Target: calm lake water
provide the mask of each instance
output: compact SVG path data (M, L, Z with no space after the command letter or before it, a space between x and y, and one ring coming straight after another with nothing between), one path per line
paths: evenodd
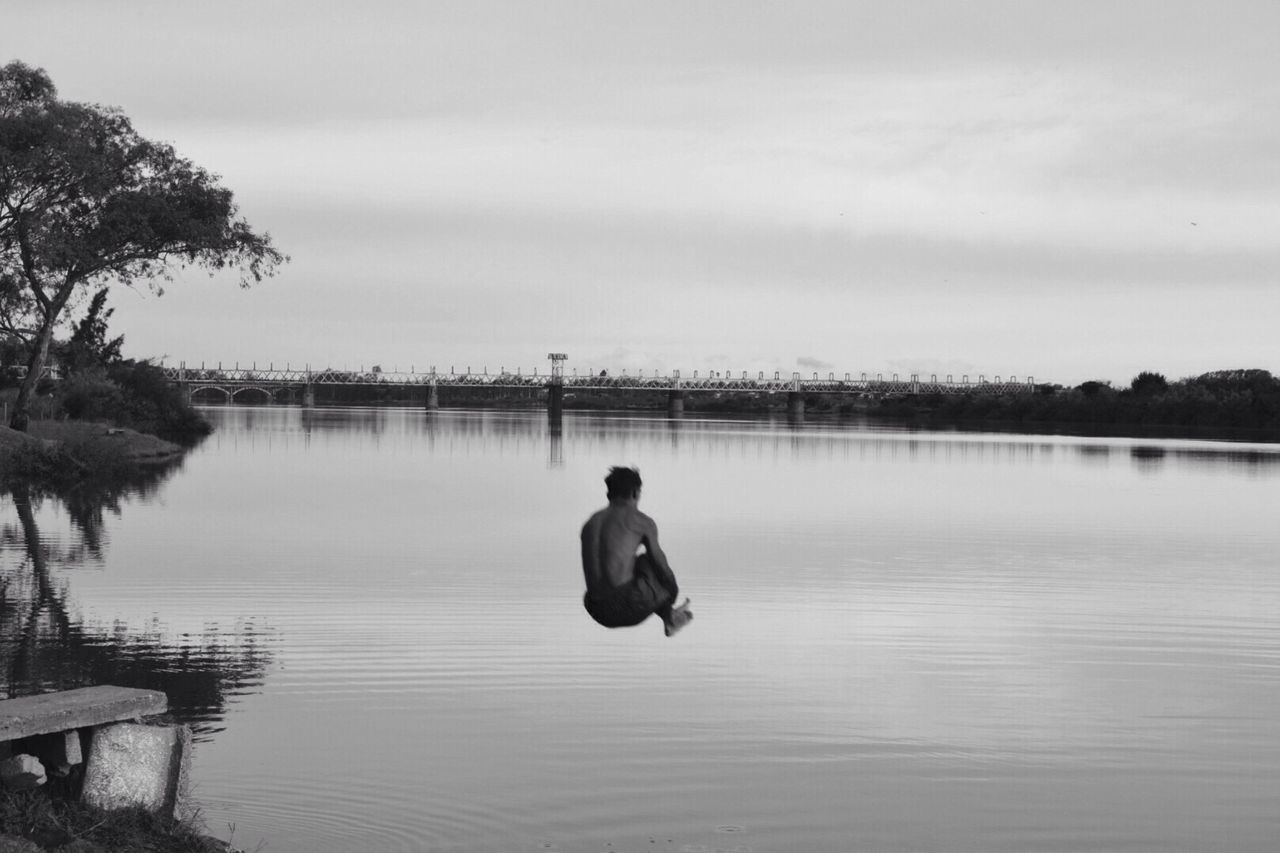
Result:
M209 408L218 430L176 470L138 488L64 500L22 493L0 498L0 651L9 695L97 681L163 686L198 734L193 778L210 832L273 853L331 851L1275 851L1280 828L1280 445L893 431L881 425L569 414L554 433L542 412ZM604 502L603 476L610 464L637 464L646 480L641 507L653 515L696 620L670 640L657 621L608 632L582 612L579 525Z

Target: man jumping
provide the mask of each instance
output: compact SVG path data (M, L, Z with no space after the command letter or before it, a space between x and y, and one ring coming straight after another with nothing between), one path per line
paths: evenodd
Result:
M692 619L688 600L674 607L678 592L676 579L659 544L656 522L637 508L642 483L639 472L633 468L613 467L605 480L609 505L593 514L584 525L581 534L582 560L587 589L583 599L586 610L599 624L611 628L637 625L654 612L662 619L666 636L671 637ZM641 545L645 550L638 554Z

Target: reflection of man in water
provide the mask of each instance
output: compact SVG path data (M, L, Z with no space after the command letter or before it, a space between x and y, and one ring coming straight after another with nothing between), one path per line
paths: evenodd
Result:
M584 599L585 610L599 623L610 628L637 625L656 612L662 620L666 636L673 635L692 619L688 600L675 607L678 588L675 577L659 544L656 522L637 508L641 485L640 473L633 468L613 467L605 480L609 505L592 515L584 525L581 535L583 567L587 589ZM641 545L645 550L638 554Z

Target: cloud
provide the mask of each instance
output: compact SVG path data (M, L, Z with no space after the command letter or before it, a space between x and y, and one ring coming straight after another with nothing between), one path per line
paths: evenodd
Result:
M370 14L315 15L295 0L262 5L228 0L213 19L177 3L143 20L88 3L71 29L56 4L16 4L9 29L26 34L24 59L47 68L65 97L120 105L141 130L223 177L248 219L295 258L277 279L246 292L190 274L160 299L131 300L115 315L132 348L189 357L544 366L547 350L567 350L574 364L622 370L874 371L948 375L1042 372L1057 380L1158 369L1173 376L1237 364L1275 369L1280 171L1275 33L1280 4L1256 4L1229 14L1185 0L1125 4L1102 12L1003 2L928 3L914 16L872 0L816 0L802 4L503 2L435 4L374 0Z
M886 363L888 373L905 377L914 375L923 378L935 377L945 381L949 376L955 381L959 381L966 377L972 381L979 377L979 368L971 362L957 359L941 359L930 357L889 359Z

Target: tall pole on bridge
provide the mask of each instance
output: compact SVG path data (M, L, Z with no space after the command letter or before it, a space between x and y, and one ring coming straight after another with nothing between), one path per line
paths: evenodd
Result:
M312 376L308 364L305 370L305 381L303 393L303 404L304 408L314 408L315 404L315 389L312 383Z
M800 373L794 372L792 379L792 389L788 391L787 404L788 417L795 419L802 419L805 412L805 400L801 385Z
M668 416L672 418L677 418L682 417L684 410L684 391L681 385L679 371L675 371L673 379L674 383L674 387L668 391Z
M546 386L548 393L548 415L552 422L560 421L562 414L564 389L563 366L568 357L566 353L550 352L546 357L552 361L551 375Z
M440 406L439 397L439 391L435 366L433 365L429 373L427 396L425 406L428 411L434 411L438 410Z

